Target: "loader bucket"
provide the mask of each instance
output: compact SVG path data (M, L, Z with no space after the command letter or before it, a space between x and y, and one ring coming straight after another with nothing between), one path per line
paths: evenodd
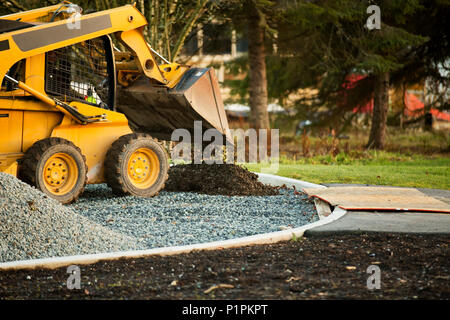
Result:
M229 135L229 128L217 80L213 68L191 68L185 72L180 81L173 89L151 85L148 79L140 79L128 87L118 90L117 102L118 110L126 115L133 130L137 132L144 132L162 140L171 140L172 132L176 129L187 129L194 137L194 121L202 121L202 131L213 128L217 129L225 138L232 142Z

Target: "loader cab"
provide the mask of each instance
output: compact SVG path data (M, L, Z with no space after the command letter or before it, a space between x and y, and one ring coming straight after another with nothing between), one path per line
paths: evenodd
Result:
M69 103L75 101L111 110L115 110L116 91L116 78L112 42L108 36L104 36L26 58L15 63L7 72L10 77L23 82L40 92L44 92L49 96ZM31 95L26 93L14 84L4 80L1 85L0 96L1 100L0 109L0 171L4 171L32 145L37 141L50 136L51 132L62 120L62 113L55 111L49 112L48 107ZM42 123L38 126L34 124Z
M50 51L45 54L45 92L51 97L67 102L77 101L110 110L115 110L116 91L116 76L112 42L109 36L104 36L97 38L91 39L69 46Z

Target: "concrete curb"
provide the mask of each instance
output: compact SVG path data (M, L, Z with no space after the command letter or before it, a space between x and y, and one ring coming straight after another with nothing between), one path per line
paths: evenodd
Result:
M300 180L289 178L279 176L270 174L261 173L253 172L258 175L259 181L265 184L269 184L273 186L281 186L284 184L288 187L294 187L299 190L301 190L304 188L328 188L325 186L316 184Z
M91 264L99 261L110 260L115 260L123 258L138 258L156 255L165 256L191 252L197 250L217 250L252 245L273 243L292 239L294 237L301 237L306 230L321 226L334 221L345 215L346 211L337 207L332 214L323 219L307 225L298 228L263 234L240 238L206 243L182 246L167 247L144 250L129 251L106 253L83 255L39 259L15 261L12 262L0 263L0 270L12 270L41 268L52 269L75 264L76 265Z
M340 218L346 214L346 211L337 206L330 215L318 221L297 228L233 239L191 245L167 247L143 250L126 251L61 257L38 259L16 261L0 263L0 271L10 270L31 269L43 268L50 269L71 265L85 265L107 260L115 260L123 258L139 258L152 256L156 255L163 256L187 253L198 250L217 250L259 244L267 244L289 240L295 237L302 237L305 231L330 223ZM279 185L291 183L297 187L305 187L305 182L281 177L275 178L277 176L261 174L263 178L271 179L271 183L276 183Z

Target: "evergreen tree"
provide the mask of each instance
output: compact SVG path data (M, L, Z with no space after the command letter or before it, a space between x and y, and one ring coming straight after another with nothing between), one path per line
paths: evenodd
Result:
M444 64L450 56L448 35L449 1L433 1L407 0L399 2L386 0L376 2L381 10L381 22L380 29L368 30L366 22L369 16L367 9L373 1L329 0L303 1L292 4L286 14L284 28L296 29L296 32L279 32L285 37L279 41L284 45L285 52L289 52L295 60L308 66L305 85L310 85L310 78L314 79L315 85L319 90L313 101L300 101L301 110L315 110L325 106L328 112L323 114L322 121L335 120L341 121L347 112L363 106L373 98L374 104L371 130L367 147L380 149L384 148L387 115L389 103L389 88L401 86L401 84L418 82L428 77L443 80L436 70L436 66ZM360 81L350 84L346 81L354 74L362 76Z
M248 71L248 78L246 82L245 92L248 88L250 111L249 122L251 127L255 129L266 129L270 128L269 119L267 108L268 104L268 93L266 67L266 37L272 30L270 20L279 15L274 1L264 0L221 0L219 3L216 15L224 16L228 18L232 21L235 28L246 28L249 42L248 55L244 69L239 71Z
M314 0L284 1L278 0L277 4L278 12L283 14L277 17L276 24L278 36L278 54L267 56L268 96L284 105L287 97L298 93L300 89L313 89L296 101L297 118L313 120L319 126L325 125L343 129L356 114L351 111L361 109L373 99L374 107L370 135L367 147L383 149L389 100L388 89L423 82L425 78L429 82L434 82L434 87L449 88L449 63L450 48L448 30L450 30L449 19L450 2L441 0L413 0L397 1L381 0L376 2L381 10L381 22L380 29L369 30L366 23L371 14L367 12L367 8L376 3L372 1L358 0ZM433 106L442 110L448 109L448 99L441 95ZM239 88L234 88L233 92L242 94L249 84L244 80ZM242 71L244 63L251 64L249 60L240 59L234 67Z

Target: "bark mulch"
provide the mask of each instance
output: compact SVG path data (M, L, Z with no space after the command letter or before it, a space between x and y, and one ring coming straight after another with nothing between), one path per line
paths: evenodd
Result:
M212 195L245 196L262 196L279 195L278 188L266 185L258 181L257 175L240 166L231 164L213 164L209 165L203 164L188 164L184 165L177 165L170 168L169 173L169 177L166 183L165 190L179 192L194 192Z
M360 235L342 235L314 238L305 238L269 245L261 245L214 251L202 251L165 257L157 256L146 258L100 262L96 264L81 266L81 289L68 290L66 286L68 275L66 268L46 270L0 271L0 298L7 299L202 299L392 299L450 299L450 261L449 248L450 240L448 236L431 236L388 234L364 234ZM371 265L378 265L381 271L381 288L373 290L367 289L367 268Z

